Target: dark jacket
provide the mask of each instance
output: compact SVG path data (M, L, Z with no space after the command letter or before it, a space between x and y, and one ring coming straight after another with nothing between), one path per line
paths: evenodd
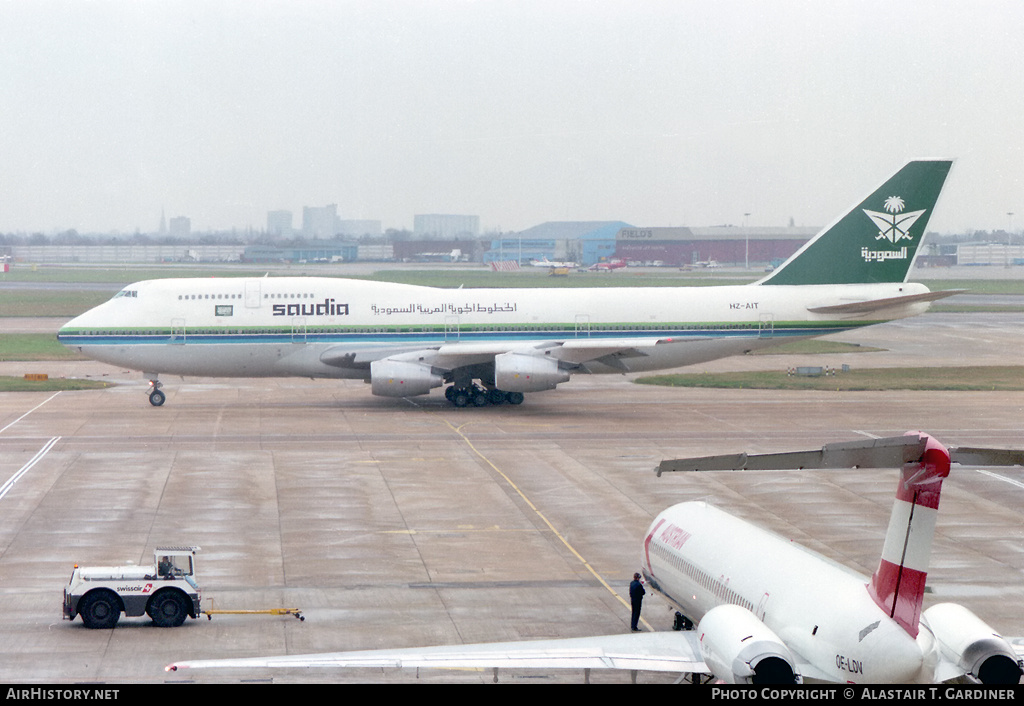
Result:
M641 601L646 592L640 580L634 580L631 582L629 591L631 602L636 603Z

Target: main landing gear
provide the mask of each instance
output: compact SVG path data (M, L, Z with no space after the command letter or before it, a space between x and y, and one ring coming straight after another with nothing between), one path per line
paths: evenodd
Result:
M497 405L506 404L519 405L525 400L522 392L511 392L495 389L487 389L474 384L466 387L449 386L445 391L446 399L456 407L466 407L470 406L481 407L489 405Z
M162 383L158 380L154 378L149 381L150 388L149 395L150 404L157 407L163 405L166 400L166 395L159 389L162 387Z

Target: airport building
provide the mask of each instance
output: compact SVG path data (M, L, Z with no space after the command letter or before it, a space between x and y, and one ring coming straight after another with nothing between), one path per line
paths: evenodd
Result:
M817 233L818 228L778 227L756 227L743 228L727 226L702 228L670 227L639 228L619 221L606 222L548 222L518 233L507 234L491 242L490 249L484 256L484 262L516 260L522 263L545 258L554 261L573 261L585 266L618 258L637 265L676 267L712 263L731 266L761 266L786 259Z
M10 246L12 261L20 263L144 263L199 262L238 262L241 258L244 246L237 244L204 245L183 243L177 244L139 244L126 242L119 244L81 245L18 245Z
M620 221L567 221L563 222L547 222L518 233L510 233L491 240L489 250L482 256L485 264L512 260L525 264L532 260L571 261L587 266L615 256L616 242L616 233L629 225Z
M616 235L615 257L633 263L679 267L713 263L725 266L761 266L786 259L818 232L819 228L781 227L744 227L720 226L701 228L676 227L622 228Z
M957 246L957 265L1024 265L1024 245L999 243L962 243Z
M358 247L356 243L333 240L321 239L310 241L289 243L281 246L264 244L246 246L242 255L243 262L261 262L265 263L292 262L304 263L311 262L345 262L358 260Z

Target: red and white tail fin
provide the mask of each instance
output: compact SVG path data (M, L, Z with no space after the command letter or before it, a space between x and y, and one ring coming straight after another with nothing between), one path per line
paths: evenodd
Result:
M907 435L917 435L926 441L925 450L920 459L903 466L880 563L867 588L873 600L913 637L917 637L942 482L950 472L950 454L944 446L928 435L909 431Z

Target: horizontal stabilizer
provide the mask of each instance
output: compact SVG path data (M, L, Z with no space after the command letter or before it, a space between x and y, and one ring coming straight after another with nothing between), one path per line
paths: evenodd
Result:
M955 447L950 449L951 461L962 465L981 466L1024 466L1024 451L1020 450L967 447Z
M667 472L706 471L830 469L857 468L883 468L898 467L920 460L925 451L927 437L913 433L902 436L827 444L819 450L761 454L749 454L743 453L662 461L656 470L657 475ZM1024 466L1024 450L996 449L969 447L950 447L949 452L951 462L963 465L998 466Z
M901 436L850 442L827 444L818 450L748 455L744 453L688 459L665 460L655 469L659 476L665 472L690 471L755 470L823 469L867 467L876 468L899 466L911 461L919 459L925 448L924 438L913 436Z
M965 292L968 290L959 289L955 290L948 290L881 299L818 307L809 307L807 311L817 314L862 314L908 304L934 301Z

